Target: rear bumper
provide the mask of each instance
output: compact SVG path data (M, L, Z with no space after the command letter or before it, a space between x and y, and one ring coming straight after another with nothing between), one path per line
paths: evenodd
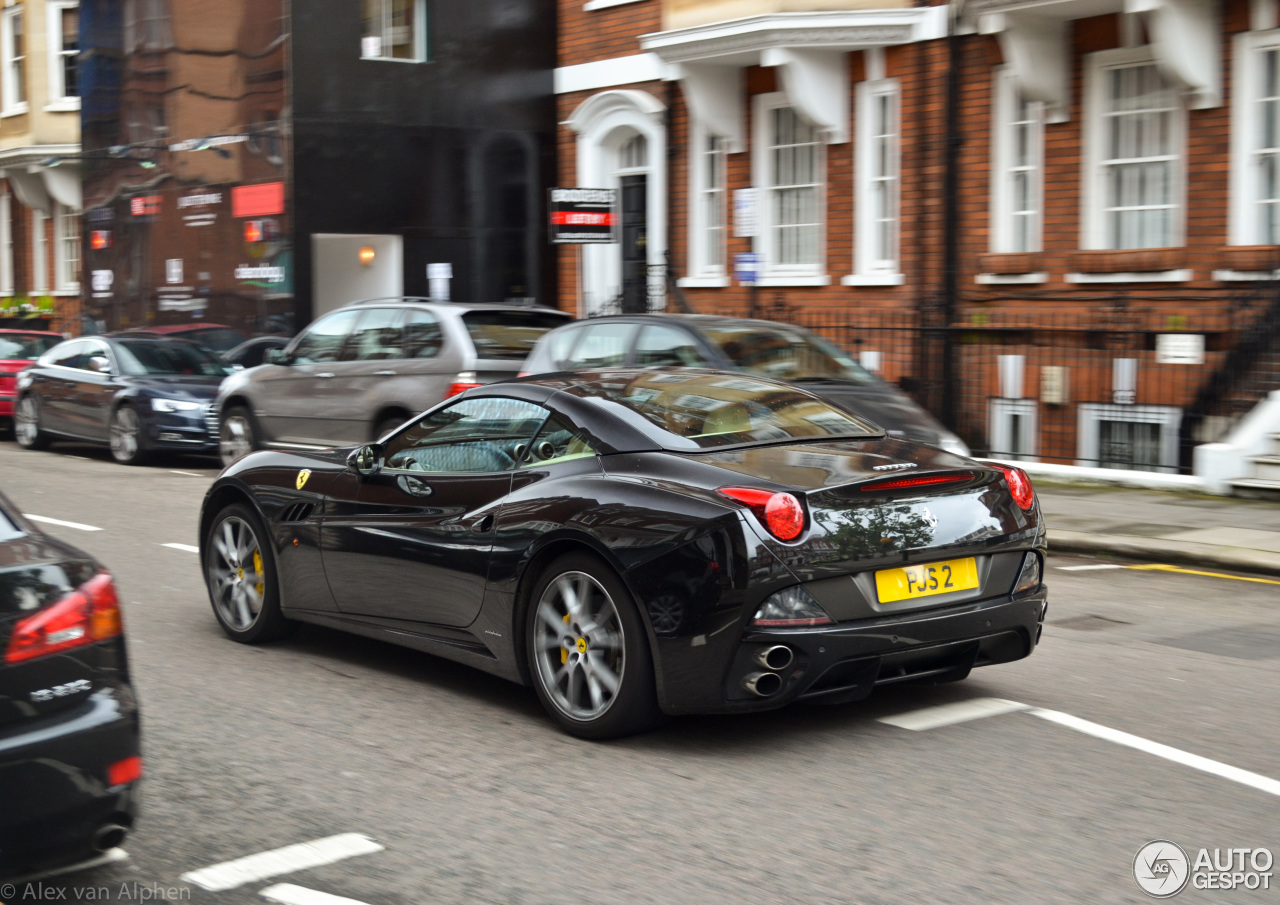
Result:
M938 682L963 679L973 667L1009 662L1028 656L1037 645L1048 600L1044 586L1036 593L1014 599L1007 596L968 603L926 613L862 620L826 628L785 631L747 630L736 647L724 675L721 705L684 704L669 694L663 709L670 713L742 712L774 709L800 700L840 704L866 698L877 685L911 681ZM757 661L763 651L783 645L792 653L789 664L772 670ZM748 679L765 674L777 676L762 683L770 692L762 695L748 689Z
M131 828L137 813L137 782L114 786L108 785L107 765L140 754L139 722L135 700L127 685L100 689L78 706L9 733L0 730L0 784L4 799L0 812L0 877L76 862L95 854L94 837L108 824Z

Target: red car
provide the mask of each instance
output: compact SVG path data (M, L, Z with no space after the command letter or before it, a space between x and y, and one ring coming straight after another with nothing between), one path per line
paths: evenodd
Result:
M31 364L46 351L65 339L61 334L45 331L6 329L0 329L0 430L11 430L13 420L13 405L16 394L16 377L19 372Z

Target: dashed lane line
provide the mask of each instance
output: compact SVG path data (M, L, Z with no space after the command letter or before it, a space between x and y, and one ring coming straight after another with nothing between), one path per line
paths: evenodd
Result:
M1013 712L1022 712L1093 737L1124 746L1273 795L1280 796L1280 780L1239 768L1061 712L995 698L978 698L972 700L918 710L878 719L879 722L915 731L923 731L966 721Z
M198 553L200 548L197 546L179 543L163 543L161 546L186 552Z
M1125 567L1132 570L1147 571L1161 571L1180 574L1184 574L1274 585L1280 585L1280 580L1234 575L1223 573L1190 569L1164 564L1146 564Z
M349 898L335 895L290 884L276 884L261 891L261 895L270 901L280 903L284 905L365 905L365 903Z
M926 708L892 716L880 718L879 722L914 731L924 731L968 721L1028 709L1029 705L997 698L977 698L965 701Z
M75 522L68 521L26 513L24 513L25 517L32 521L64 527L89 532L94 532L104 530L101 528L97 527Z
M353 857L383 851L384 847L364 834L346 833L264 852L184 873L179 879L212 892L224 891L257 881L301 870L325 865Z
M197 473L181 470L173 469L168 470L170 473L185 476L200 477L204 477L204 475Z
M1120 569L1125 567L1118 564L1091 564L1089 565L1065 566L1057 566L1056 569L1063 571L1075 572L1080 571L1094 571Z

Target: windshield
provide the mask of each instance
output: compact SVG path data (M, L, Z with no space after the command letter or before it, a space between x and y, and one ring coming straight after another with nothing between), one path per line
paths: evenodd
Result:
M226 376L232 371L210 351L192 343L180 341L134 340L118 340L114 345L123 373L136 376L160 375Z
M626 371L611 380L609 372L603 372L598 382L573 386L568 391L580 396L605 400L619 404L659 430L658 442L673 452L803 439L874 436L880 433L874 426L806 391L772 382L717 373L683 371L634 374Z
M23 334L19 333L0 333L0 360L35 360L62 340L62 336L40 333Z
M469 333L478 357L482 359L525 360L539 338L549 331L566 323L568 318L560 314L526 310L505 311L471 311L463 314L462 319Z
M766 324L721 325L703 328L704 333L739 369L759 376L788 381L803 380L837 380L866 385L875 383L876 379L834 345L810 333Z

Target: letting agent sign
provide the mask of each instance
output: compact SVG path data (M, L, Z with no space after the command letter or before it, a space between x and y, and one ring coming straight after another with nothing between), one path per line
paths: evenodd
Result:
M552 244L610 244L618 242L617 189L553 188L550 192L550 231Z

